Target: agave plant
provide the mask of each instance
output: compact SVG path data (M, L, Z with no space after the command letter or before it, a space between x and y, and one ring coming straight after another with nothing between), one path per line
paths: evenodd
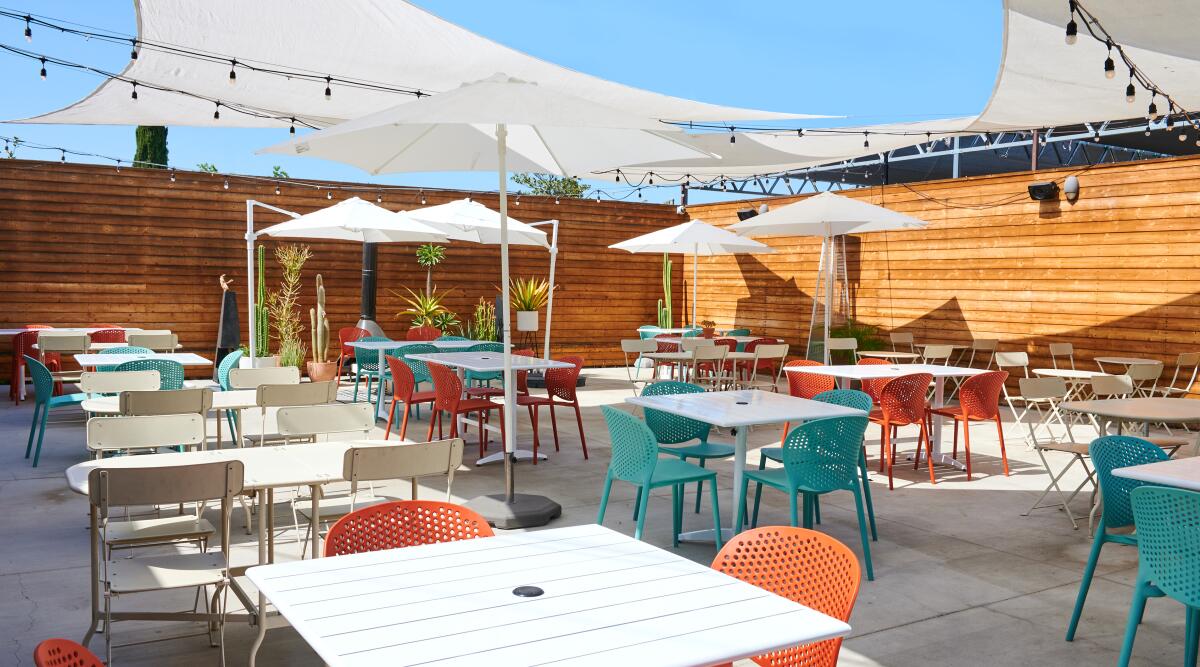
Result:
M510 282L510 296L511 306L517 311L536 311L545 307L549 301L550 287L549 281L543 278L531 277L527 278L513 278Z
M405 302L409 307L395 315L396 318L410 318L413 326L436 326L435 321L440 315L448 312L443 303L446 294L439 293L435 286L429 293L419 293L405 287L409 297L393 290L388 291Z

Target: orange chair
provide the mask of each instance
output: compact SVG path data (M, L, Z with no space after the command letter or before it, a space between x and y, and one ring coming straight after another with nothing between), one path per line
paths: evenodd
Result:
M479 428L479 455L481 459L485 454L487 439L485 425L492 410L499 411L502 444L505 438L504 405L485 399L464 398L462 384L457 374L446 366L427 361L435 392L434 413L430 418L427 440L432 440L435 421L438 427L439 439L442 435L443 413L448 413L451 419L450 438L458 437L458 416L478 412Z
M860 587L861 571L856 556L845 544L825 534L804 528L773 526L748 530L732 538L717 555L711 568L845 622L849 620ZM843 638L836 638L788 648L751 658L756 664L774 667L834 667L837 663Z
M664 353L677 352L681 351L681 347L678 343L670 342L663 339L679 339L680 335L665 333L653 336L657 343L657 353ZM678 362L670 361L661 361L655 360L655 377L657 378L657 367L662 366L669 368L670 372L670 379L675 379L676 375L676 368L682 366Z
M555 451L560 451L554 407L572 407L575 411L584 459L589 459L577 391L577 381L583 367L584 358L576 356L568 356L557 360L572 364L573 368L557 368L547 370L545 374L546 396L539 396L528 394L517 397L518 405L531 406L534 438L533 451L533 461L536 465L539 445L539 407L548 407L550 414L554 439Z
M425 403L435 403L436 395L434 390L416 391L416 381L410 367L401 359L389 355L385 358L393 381L393 395L385 431L385 439L389 439L392 425L398 405L403 403L403 414L399 434L400 439L405 439L411 405Z
M874 405L879 405L879 391L886 382L886 380L861 380L861 391L868 394L871 398ZM856 365L887 365L891 363L883 359L867 357L859 360Z
M425 500L405 500L380 503L359 509L342 517L328 531L324 548L324 556L329 557L421 545L456 541L494 536L493 530L482 516L465 507L445 502Z
M899 426L919 425L920 431L914 463L919 464L922 447L929 453L929 435L926 419L926 393L933 376L927 373L916 373L888 379L879 391L879 407L871 413L870 420L882 427L881 446L881 471L886 467L889 480L889 489L894 488L893 469L895 455L895 431ZM927 457L931 483L936 483L933 467L932 457Z
M89 335L92 343L122 343L126 342L126 334L124 329L116 328L104 328L91 332Z
M433 341L442 335L442 332L436 327L429 325L410 328L406 334L406 341Z
M836 379L830 376L807 373L784 373L788 382L789 392L791 396L812 400L816 395L836 388ZM808 367L825 365L820 362L806 359L795 359L785 363L783 368L794 367ZM785 422L783 428L780 444L782 446L790 429L790 422Z
M959 423L962 422L967 478L969 482L972 478L969 427L970 421L995 421L998 432L1004 475L1009 476L1009 469L1006 455L1003 430L999 407L1002 390L1010 374L1006 371L993 371L970 377L958 388L959 405L928 410L929 416L936 415L954 418L954 436L953 457L957 459Z
M337 376L339 383L343 373L344 365L346 361L354 362L356 349L346 344L370 335L370 332L364 329L355 326L353 327L344 327L339 329L338 333L340 348L340 355L338 359Z
M35 649L33 657L35 667L105 667L100 658L83 646L73 641L66 639L57 638L42 641Z
M12 339L13 357L13 362L11 367L12 377L10 384L10 396L18 406L20 402L20 371L25 366L24 355L37 356L32 346L37 343L40 330L54 328L48 325L27 325L23 328L28 330L14 335ZM58 353L45 354L44 364L53 372L61 371L61 359ZM56 392L60 391L61 383L56 383ZM30 376L26 375L26 380Z

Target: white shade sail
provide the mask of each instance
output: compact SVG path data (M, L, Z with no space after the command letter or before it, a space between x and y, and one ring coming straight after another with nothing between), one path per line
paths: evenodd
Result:
M467 198L446 203L406 212L412 219L444 232L451 241L464 241L494 245L500 243L500 213ZM546 232L508 216L508 243L512 245L525 245L549 247Z
M678 253L703 256L724 255L746 253L771 253L773 249L764 244L707 223L701 220L696 219L685 223L643 235L609 246L614 249L624 250L633 253Z
M847 198L830 192L824 192L731 225L729 229L746 236L831 236L906 229L919 229L928 226L926 222L891 210L856 199Z
M574 176L635 161L638 155L658 155L662 159L678 159L708 155L681 142L682 133L667 125L553 88L497 74L413 104L403 104L259 151L265 153L304 155L353 165L373 174L418 171L495 170L499 167L493 126L504 123L508 128L507 168L512 171L529 171ZM638 141L629 140L634 133L641 135Z
M60 110L31 118L29 122L45 123L287 128L290 116L321 128L407 102L418 102L412 97L378 87L402 88L437 94L500 70L652 118L687 120L742 120L814 117L715 105L655 93L584 74L516 51L469 31L402 0L254 0L174 0L170 2L134 1L139 40L214 54L210 62L147 47L120 72L126 81L107 81L82 100ZM228 82L231 58L248 65L360 81L364 86L334 83L330 100L323 97L324 82L294 79L239 68L234 86ZM228 111L213 119L213 102L148 89L150 84L186 91L231 105L243 105L283 119L259 118ZM130 80L143 83L137 104L130 104Z
M256 233L274 237L356 241L366 243L407 242L446 242L448 238L445 232L410 217L403 213L393 212L354 196L328 207L261 230Z

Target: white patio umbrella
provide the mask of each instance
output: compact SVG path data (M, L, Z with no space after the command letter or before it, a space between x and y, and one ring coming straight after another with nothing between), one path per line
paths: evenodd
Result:
M857 199L850 199L828 191L730 225L729 229L745 236L822 236L822 260L825 304L823 322L823 331L826 342L831 324L831 306L836 263L834 237L841 235L908 229L919 229L927 226L927 222ZM828 345L824 344L824 362L829 363ZM818 287L823 278L819 272ZM812 343L810 322L810 348ZM819 287L814 294L822 293Z
M443 231L450 240L495 245L500 244L501 214L471 199L461 199L442 204L404 212L413 219ZM508 245L529 245L550 248L545 231L508 216L507 221Z
M507 185L509 169L572 176L642 161L693 157L703 153L669 136L682 134L647 116L641 116L547 87L497 74L492 77L331 127L261 151L323 158L356 165L374 174L413 171L497 171L499 178L502 300L510 304L508 247L509 243ZM505 316L503 325L506 440L506 501L513 521L547 504L545 497L515 495L511 456L514 449L516 407L510 354L511 318ZM551 516L531 518L544 524Z
M445 232L400 213L393 212L357 197L353 197L312 213L301 215L271 206L267 207L293 217L292 219L256 232L253 228L252 206L256 203L248 202L247 243L248 298L250 321L254 321L255 278L254 251L256 237L264 235L280 238L300 238L355 241L363 243L402 242L445 242L448 238ZM255 344L255 327L250 327L250 359L254 360Z
M608 246L633 253L675 253L693 255L692 301L692 325L696 326L698 256L769 253L774 252L769 246L696 219L675 226L659 230Z

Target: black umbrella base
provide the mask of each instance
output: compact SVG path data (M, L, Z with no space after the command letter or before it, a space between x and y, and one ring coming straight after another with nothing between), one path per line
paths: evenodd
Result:
M475 497L465 505L482 516L494 527L500 529L510 529L534 527L545 525L562 514L562 508L558 503L544 496L525 494L515 494L511 503L506 501L506 494L494 494Z

